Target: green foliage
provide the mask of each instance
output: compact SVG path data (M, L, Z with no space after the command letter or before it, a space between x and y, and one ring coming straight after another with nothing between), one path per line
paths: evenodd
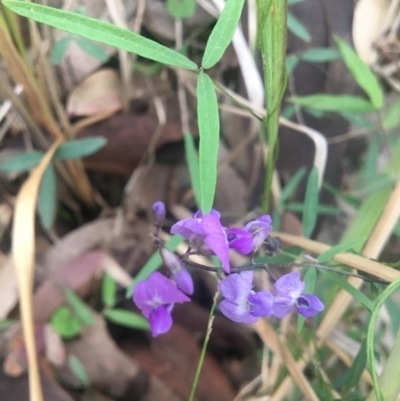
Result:
M53 159L59 161L76 159L88 156L96 152L100 149L107 143L107 139L103 137L100 136L96 137L92 137L79 139L66 142L61 145L56 151Z
M41 5L24 1L10 0L4 0L3 5L20 15L71 33L79 35L91 40L104 43L155 61L191 70L197 70L197 65L181 54L158 43L143 37L131 31L118 27L106 22L97 20L86 16Z
M360 381L362 374L367 362L366 347L366 341L363 341L359 350L351 366L346 373L346 379L344 382L344 393L348 393L351 389L357 387Z
M207 42L201 65L204 69L208 69L212 67L222 58L223 54L231 41L237 26L243 8L244 0L227 0L219 18L218 19L213 29Z
M95 59L103 63L107 61L109 58L108 54L101 47L95 43L89 40L82 38L78 37L74 39L74 41L83 51L91 56Z
M54 168L50 163L46 169L41 182L39 191L38 200L38 213L42 223L44 227L49 228L53 225L55 215L56 205L56 177L55 173Z
M311 36L307 29L300 20L291 13L287 13L287 27L289 31L299 38L308 43L312 40Z
M383 120L384 126L388 129L393 129L397 127L400 123L400 98L398 98L392 103L384 115L384 119Z
M83 386L85 388L89 387L90 385L90 381L85 368L80 360L74 355L69 355L68 360L68 365L70 369L74 374L75 376Z
M90 309L85 302L68 287L64 286L63 290L66 297L67 301L75 314L77 318L82 325L93 325L94 321L93 315Z
M302 220L303 233L306 238L310 237L315 226L317 218L317 209L319 197L318 180L318 169L314 166L312 169L308 178L305 197L304 204Z
M331 248L322 254L317 258L319 262L321 264L325 263L334 258L337 254L348 251L354 248L354 246L362 242L363 244L367 238L363 238L357 239L345 242L341 242L341 243Z
M192 186L196 202L196 203L200 208L201 202L201 190L199 174L199 160L193 137L190 133L184 133L185 148L186 160L188 165L190 176Z
M281 204L282 204L288 200L289 200L305 175L306 171L306 167L301 167L295 174L286 185L281 192L280 198L279 200Z
M112 307L116 302L117 284L115 280L108 274L107 273L103 275L102 286L102 301L104 305L108 307Z
M150 326L148 320L139 314L125 310L121 309L112 309L105 312L105 317L110 321L119 325L130 328L134 329L145 330L149 330Z
M167 0L167 5L166 3L168 13L174 18L177 19L182 19L191 17L195 12L197 3L196 4L196 0Z
M82 327L81 323L78 319L73 313L70 307L66 306L58 307L51 317L50 322L53 328L62 338L66 339L70 339L74 338L79 335Z
M338 37L335 37L336 42L343 59L347 67L358 84L368 95L375 109L380 109L383 104L383 94L377 79L369 68L353 50L353 49Z
M66 53L71 42L72 41L70 37L64 37L55 43L52 49L50 56L50 61L53 65L57 65L61 63Z
M301 97L291 97L289 100L298 105L305 107L323 111L340 112L367 113L375 111L374 106L370 103L362 98L356 96L346 95L331 95L319 94L317 95L312 95Z
M341 58L341 56L337 49L320 47L316 47L314 48L310 48L303 52L300 56L302 60L310 62L319 63L327 62L337 60Z
M44 154L43 152L39 151L31 151L26 153L20 154L9 159L1 163L0 164L0 171L9 173L13 172L14 173L19 173L29 171L38 165Z
M10 327L15 323L13 320L9 319L3 319L5 320L0 320L0 331L5 330Z
M201 210L205 213L210 213L213 204L217 178L217 168L219 141L219 135L220 127L217 98L212 81L206 73L200 73L198 77L197 88L197 110L200 140L199 153L199 172L201 195Z

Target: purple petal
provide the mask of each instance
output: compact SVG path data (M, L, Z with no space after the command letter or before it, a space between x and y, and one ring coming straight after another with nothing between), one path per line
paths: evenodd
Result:
M158 201L154 203L152 208L153 210L153 212L154 222L156 226L160 226L163 224L165 217L166 212L164 203L160 201Z
M189 295L192 295L194 291L194 286L192 278L188 271L184 268L181 268L180 270L173 274L173 279L180 290Z
M157 336L166 332L171 328L172 324L172 318L169 309L167 305L163 305L153 310L149 315L149 322L153 337L157 337Z
M272 314L277 317L279 318L283 318L284 317L290 313L295 303L295 300L286 297L276 296L274 300L272 308Z
M165 265L172 273L176 273L177 272L181 269L183 268L180 260L177 255L176 255L168 249L164 247L162 247L160 251L161 256Z
M253 251L254 248L253 237L249 232L243 229L237 228L228 229L227 236L229 243L229 248L233 249L242 254L247 254Z
M219 220L216 216L206 215L202 218L201 225L206 235L205 240L205 244L214 252L217 257L221 260L222 266L226 272L230 273L229 254L229 245L227 240L226 233Z
M311 317L324 310L324 305L318 297L314 295L308 294L304 294L298 299L297 304L297 312L306 317Z
M249 324L254 323L258 320L258 317L250 315L249 306L248 302L237 304L226 299L221 301L219 306L222 313L227 317L233 321L239 323L245 323Z
M274 286L275 290L279 296L284 297L290 298L293 300L297 300L303 292L305 288L305 283L300 280L300 276L299 272L294 272L285 275L278 279Z
M269 215L264 215L255 220L250 222L245 226L245 230L246 230L252 234L253 238L254 247L256 250L260 248L272 229L272 225L270 223L273 221Z
M233 302L240 303L246 301L250 295L253 281L254 273L253 271L246 271L239 274L231 274L219 282L219 286L221 293L226 300Z
M202 235L204 234L200 224L199 220L195 218L187 218L176 223L172 226L170 230L171 234L179 234L187 240L192 242L198 235Z
M256 219L260 221L268 224L271 225L271 230L272 228L272 219L270 215L264 215L260 216Z
M272 310L274 301L273 295L268 291L261 291L254 294L251 294L248 299L250 303L250 311L251 315L259 317L264 316L268 316L272 314Z
M220 218L220 214L217 210L213 209L212 208L209 214L218 218L218 221ZM194 219L195 218L200 219L203 217L203 214L201 210L198 210L197 212L193 214Z

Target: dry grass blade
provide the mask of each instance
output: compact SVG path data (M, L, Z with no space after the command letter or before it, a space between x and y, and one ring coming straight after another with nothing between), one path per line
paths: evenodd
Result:
M20 307L24 336L28 359L30 399L32 401L43 401L37 358L34 332L33 311L32 305L33 301L33 296L32 292L34 272L35 242L35 209L39 187L42 177L47 166L50 163L55 151L62 141L60 138L51 147L47 152L40 163L32 172L27 180L23 185L18 194L15 207L12 235L12 255L17 275L20 297Z

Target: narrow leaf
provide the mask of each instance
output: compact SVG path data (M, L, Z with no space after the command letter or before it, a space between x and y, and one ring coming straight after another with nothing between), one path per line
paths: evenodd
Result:
M372 104L360 97L348 95L326 95L323 94L319 95L313 95L301 97L293 97L289 99L292 102L304 107L308 107L316 110L338 112L367 113L376 111Z
M344 393L346 393L351 389L357 387L361 379L361 377L367 362L366 345L366 341L363 341L359 350L349 370L346 372L347 378L344 385L345 388Z
M61 63L66 53L71 42L71 38L67 37L64 37L55 43L52 49L50 56L50 61L53 65L57 65Z
M308 43L312 40L311 36L307 29L300 20L297 19L293 14L289 13L287 15L287 26L289 31L299 38Z
M14 324L15 322L14 320L8 319L3 319L5 320L0 320L0 331L4 330L8 328Z
M200 136L199 157L199 174L201 193L201 209L203 213L210 213L214 200L215 189L217 180L217 168L219 141L219 134L220 128L218 107L217 98L212 81L207 74L202 73L198 75L197 90L197 107L199 131Z
M80 323L87 325L93 325L94 321L92 313L90 309L85 302L68 287L64 286L63 289L66 299L76 315Z
M188 165L192 187L194 192L195 199L198 206L200 207L201 203L201 192L199 174L199 161L198 156L193 137L190 133L184 133L186 160Z
M305 237L310 237L315 226L317 218L317 210L319 194L318 191L318 171L315 165L312 169L308 178L306 190L302 220L303 232Z
M53 166L49 164L46 169L41 182L39 191L38 200L38 211L40 219L45 228L50 228L53 224L55 215L56 205L56 177Z
M341 55L337 49L320 47L322 48L314 47L316 48L311 48L302 53L300 57L301 57L302 60L312 62L327 62L340 59Z
M109 274L105 273L102 282L102 301L104 305L108 307L112 307L115 303L116 301L117 283Z
M104 43L139 55L140 56L163 63L191 70L197 70L197 65L181 54L158 43L149 39L143 37L131 31L118 27L106 22L98 20L79 14L37 4L31 2L12 0L5 0L2 4L16 13L20 15L65 31L82 36L88 39Z
M69 355L68 360L68 365L70 369L74 374L76 377L85 388L89 387L90 383L90 381L85 368L80 360L74 355Z
M29 171L38 165L42 158L44 153L40 151L31 151L26 153L20 154L9 159L1 163L0 164L0 172L12 172L17 173L22 172Z
M313 268L308 270L304 276L303 280L306 284L304 292L306 294L313 294L314 292L316 282L317 274L317 270ZM301 332L304 325L305 319L305 317L299 314L298 316L297 323L297 333Z
M339 207L328 205L319 205L316 207L316 211L317 215L334 215L342 213L342 211ZM304 204L302 203L298 203L292 202L294 203L288 203L284 205L284 209L287 211L296 212L300 212L301 214L304 210Z
M168 13L174 18L177 19L181 19L188 18L192 16L196 10L196 4L197 6L196 0L167 0L167 4L166 5Z
M283 189L279 200L281 204L288 200L293 194L306 172L306 171L305 167L301 167L295 174L286 185Z
M58 148L54 156L54 160L67 160L80 158L85 157L92 154L96 152L100 149L107 143L107 139L103 137L99 136L100 137L93 137L74 140L64 143Z
M347 292L362 305L372 312L374 306L373 302L364 294L356 288L350 284L349 284L347 280L338 274L334 273L321 269L320 268L320 272L328 277L332 281L339 285L341 288Z
M387 129L393 129L397 127L399 125L400 121L400 98L398 98L391 104L389 108L386 112L384 116L384 124Z
M222 57L223 54L231 41L238 24L244 3L244 0L226 0L225 6L214 27L207 42L202 61L202 68L207 69L213 67Z
M335 40L338 46L340 52L347 67L358 84L368 95L373 105L376 109L380 109L383 104L383 94L378 81L376 77L370 69L361 59L352 48L341 39L335 35Z
M322 254L317 258L319 262L319 263L323 264L332 259L338 254L342 252L345 252L353 248L361 242L364 243L366 239L367 238L361 238L359 239L353 240L345 242L343 242L333 247Z
M58 307L51 317L50 322L52 327L62 338L69 339L73 338L79 335L82 327L77 317L73 315L71 309L67 306Z
M109 58L108 54L98 45L97 44L83 38L74 38L75 43L85 52L97 60L103 63L107 61Z
M149 324L147 319L140 315L136 313L121 309L112 309L105 312L105 317L112 322L128 328L144 330L149 330Z

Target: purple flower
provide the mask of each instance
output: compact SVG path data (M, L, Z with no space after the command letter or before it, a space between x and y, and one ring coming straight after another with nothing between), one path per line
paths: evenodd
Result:
M153 213L154 223L156 227L161 227L163 224L165 218L166 212L165 206L163 202L159 201L158 201L154 203L152 209L153 209Z
M279 318L283 318L290 313L295 304L298 312L305 317L311 317L322 311L325 307L318 297L310 294L303 294L305 287L305 283L301 281L299 272L292 272L294 273L287 274L278 279L274 285L275 290L278 295L274 300L273 309L273 315Z
M154 337L166 332L172 327L172 321L171 312L175 303L180 302L188 302L191 300L178 289L174 283L158 272L153 272L147 279L138 283L134 289L133 300L145 317L149 319L150 327Z
M252 236L254 251L256 251L260 248L272 229L272 218L268 215L262 215L255 220L248 223L244 228L244 230L248 231Z
M220 304L220 310L225 316L234 321L240 323L253 323L257 321L260 316L267 316L272 314L273 296L269 291L262 291L255 293L252 289L253 278L254 274L253 271L246 271L239 274L232 274L219 282L219 287L224 298Z
M227 238L226 229L220 224L220 213L213 209L209 214L203 215L201 211L196 212L193 217L182 220L173 225L171 229L171 233L181 235L193 245L199 253L206 255L211 255L215 254L221 261L223 267L226 272L230 273L229 254L229 244Z
M235 250L241 254L248 254L252 252L254 248L253 237L251 233L243 229L237 228L228 229L227 236L229 243L229 247Z
M189 273L183 265L180 259L172 252L168 248L163 247L160 251L161 256L166 266L171 273L172 274L172 278L175 282L178 288L185 293L189 295L193 294L194 288L193 280Z

